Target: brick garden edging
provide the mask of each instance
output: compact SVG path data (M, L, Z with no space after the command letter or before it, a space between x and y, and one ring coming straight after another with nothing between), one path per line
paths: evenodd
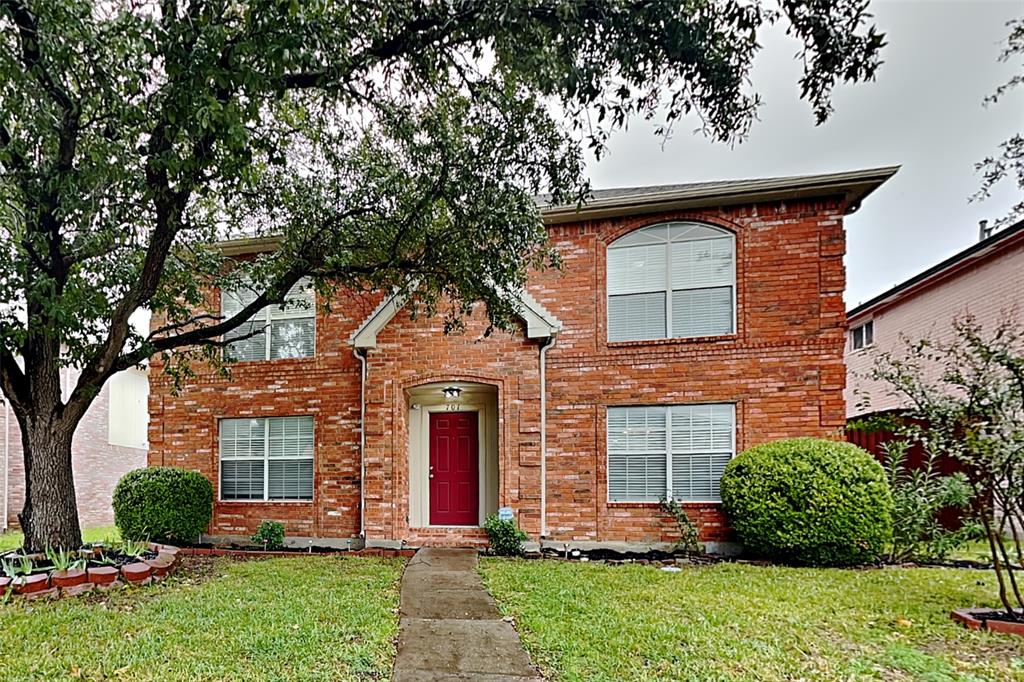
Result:
M1024 637L1024 622L1016 622L986 618L990 614L1003 613L995 609L984 609L972 608L956 610L950 613L950 618L970 629L1013 634Z
M26 599L56 598L83 594L97 589L107 590L128 584L137 586L146 585L164 578L178 564L180 550L174 546L151 543L150 550L158 554L154 559L144 559L119 566L101 566L31 574L14 578L0 577L0 597L5 596L9 590L15 595Z

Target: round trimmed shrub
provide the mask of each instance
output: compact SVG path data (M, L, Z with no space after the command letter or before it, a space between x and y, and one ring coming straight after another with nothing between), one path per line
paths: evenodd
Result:
M782 562L802 565L843 566L873 562L884 552L892 537L892 501L883 468L869 453L850 443L811 438L795 438L758 445L743 452L727 465L721 481L721 494L724 510L746 549L758 556Z
M191 541L207 529L212 517L213 487L210 481L199 472L172 467L152 467L130 471L121 478L112 494L115 523L122 537L127 540L149 540L163 542Z

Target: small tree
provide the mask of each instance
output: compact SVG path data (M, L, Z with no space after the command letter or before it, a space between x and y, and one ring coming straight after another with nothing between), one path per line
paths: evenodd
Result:
M1012 617L1022 618L1018 609L1024 608L1019 573L1024 566L1020 537L1024 529L1024 365L1024 329L1012 320L1004 320L988 332L970 315L953 320L954 339L946 343L929 340L908 341L905 354L882 353L877 361L873 376L890 384L893 392L906 398L910 405L902 430L907 437L922 444L927 451L949 454L964 463L972 497L968 511L984 530L997 578L1001 603Z
M979 535L976 523L970 520L957 529L946 528L940 521L939 514L945 508L965 509L970 501L970 487L963 473L943 476L938 465L939 453L928 452L919 466L910 466L907 455L911 443L907 439L899 438L882 444L883 463L893 500L893 538L888 560L895 563L910 560L940 560L946 558L953 550Z

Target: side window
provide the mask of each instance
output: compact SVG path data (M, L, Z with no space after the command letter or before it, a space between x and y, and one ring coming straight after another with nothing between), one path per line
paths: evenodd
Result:
M609 246L607 259L608 341L650 340L668 338L684 338L730 334L735 331L735 237L727 231L698 223L677 222L651 226L632 232Z
M286 303L282 306L276 305L269 306L260 311L248 322L241 325L225 336L230 341L236 338L226 348L226 354L238 361L270 360L288 358L310 357L314 355L315 337L315 310L314 291L307 280L300 280L289 292ZM221 314L225 317L233 315L255 300L256 293L250 290L222 291L221 302Z
M108 440L109 444L135 448L146 448L148 443L148 405L149 387L148 376L145 370L131 368L112 375L109 381Z
M609 407L607 417L608 497L610 502L657 502L670 496L677 501L692 502L720 502L720 480L725 467L735 453L735 405L726 403L690 405Z
M873 345L873 319L866 322L851 329L851 345L853 350L858 350Z

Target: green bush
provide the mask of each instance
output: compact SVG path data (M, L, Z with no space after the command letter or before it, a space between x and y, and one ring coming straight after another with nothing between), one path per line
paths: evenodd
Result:
M726 468L720 485L723 507L745 548L755 555L783 562L804 565L841 566L875 561L884 553L892 538L892 500L883 468L869 453L849 443L810 438L777 441L753 447L740 454Z
M284 548L285 530L283 524L276 521L264 520L259 525L251 540L259 545L263 546L268 550L278 550Z
M191 541L206 530L212 517L213 487L209 480L199 472L170 467L152 467L130 471L121 478L113 492L113 506L116 526L125 540L140 540L145 539L162 542Z
M524 552L524 543L527 538L526 533L519 528L513 520L502 520L496 515L491 515L486 518L484 527L489 539L491 551L495 554L501 556L522 556Z

